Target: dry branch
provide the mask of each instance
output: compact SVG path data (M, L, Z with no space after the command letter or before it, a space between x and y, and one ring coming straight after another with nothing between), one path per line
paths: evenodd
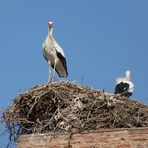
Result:
M4 111L3 117L6 125L9 131L11 139L15 141L19 135L25 134L40 133L54 132L75 133L92 130L97 130L101 128L121 128L144 127L148 127L148 106L140 104L138 102L119 95L112 95L105 93L102 91L95 90L89 87L81 86L75 83L69 82L55 82L48 85L43 85L37 86L32 88L26 92L18 95L13 101L12 105Z

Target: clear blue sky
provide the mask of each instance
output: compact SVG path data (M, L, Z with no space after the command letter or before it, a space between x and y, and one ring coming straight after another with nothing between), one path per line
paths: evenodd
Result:
M22 92L38 84L46 83L48 79L48 67L46 62L42 55L42 44L47 34L47 25L48 21L53 21L55 26L54 29L54 37L63 48L66 56L68 67L69 76L68 79L79 83L83 80L83 84L91 86L96 89L104 89L109 92L113 92L116 77L124 75L126 69L130 69L132 73L132 79L135 85L134 98L143 103L148 104L148 92L147 88L148 66L148 7L148 1L146 0L97 0L76 0L72 1L68 0L13 0L0 0L0 70L0 109L1 111L9 106L13 98ZM5 136L0 137L0 146L3 148L8 142L6 134Z

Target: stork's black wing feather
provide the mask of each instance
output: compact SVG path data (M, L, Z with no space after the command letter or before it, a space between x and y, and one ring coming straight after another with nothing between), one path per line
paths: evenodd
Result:
M65 57L59 52L56 50L57 52L57 56L61 61L61 62L65 69L66 73L67 77L68 76L67 65Z
M115 93L114 91L115 94L120 93L122 93L128 90L129 88L129 84L121 82L122 83L117 84L115 88Z
M127 83L120 82L122 83L117 84L115 88L114 94L121 94L123 96L130 97L132 94L133 93L128 91L129 89L129 84Z

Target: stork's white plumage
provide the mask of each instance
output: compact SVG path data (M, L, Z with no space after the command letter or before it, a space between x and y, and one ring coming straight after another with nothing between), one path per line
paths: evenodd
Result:
M49 22L48 25L48 34L42 46L43 46L43 54L48 63L49 67L49 77L48 82L49 82L53 81L55 73L55 71L57 72L60 77L67 77L68 75L67 69L67 65L64 52L63 50L55 40L53 36L53 22Z
M123 96L130 97L133 93L134 89L134 85L131 81L131 73L128 69L125 73L125 77L120 78L122 77L120 77L116 79L116 83L115 90L114 94L121 94Z

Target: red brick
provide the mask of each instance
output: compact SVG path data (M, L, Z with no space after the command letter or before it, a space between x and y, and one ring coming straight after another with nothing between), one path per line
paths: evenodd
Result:
M110 129L100 130L96 132L83 133L81 134L76 134L71 137L71 139L70 140L69 135L63 135L57 134L54 136L50 134L39 134L20 136L18 140L18 145L17 143L18 148L147 148L148 146L148 128L135 128L131 129Z

